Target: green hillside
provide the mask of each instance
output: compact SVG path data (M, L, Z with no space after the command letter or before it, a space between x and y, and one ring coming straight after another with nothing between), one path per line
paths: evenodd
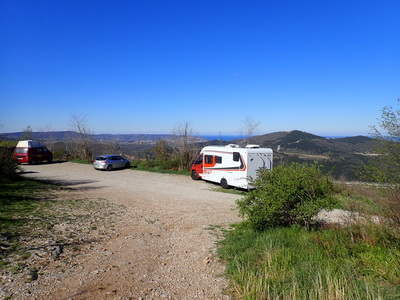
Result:
M325 171L330 172L337 178L344 178L347 180L357 180L357 173L360 168L370 160L374 158L374 140L368 137L360 136L341 138L325 138L305 132L296 130L288 132L277 132L269 134L252 137L247 141L251 144L257 144L261 147L266 147L274 149L274 164L277 165L284 163L295 162L314 161L323 164ZM234 141L243 146L245 141L241 140Z

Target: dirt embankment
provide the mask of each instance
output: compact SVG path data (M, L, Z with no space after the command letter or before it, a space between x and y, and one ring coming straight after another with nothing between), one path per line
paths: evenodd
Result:
M108 202L118 208L113 212L112 225L108 225L109 217L96 221L104 227L104 234L96 237L82 244L78 253L70 251L70 246L64 247L63 252L55 259L49 260L38 266L38 277L34 280L26 281L16 275L11 279L2 280L3 290L15 299L230 299L222 292L229 282L222 276L225 267L216 257L216 228L224 228L239 220L235 208L235 202L240 196L212 191L213 185L200 181L193 181L187 176L168 175L128 170L105 172L95 171L92 166L72 163L25 165L25 177L48 179L60 182L71 188L72 192L62 192L64 197L74 197L90 201ZM65 224L59 224L60 231Z

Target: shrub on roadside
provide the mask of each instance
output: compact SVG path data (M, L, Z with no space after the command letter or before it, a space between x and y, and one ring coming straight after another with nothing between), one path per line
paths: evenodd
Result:
M12 155L12 152L10 148L6 147L0 147L0 181L6 179L11 179L17 177L18 175L17 171L20 169L14 159L13 161Z
M313 225L313 218L322 208L331 208L335 202L332 197L334 191L334 187L332 181L322 173L320 166L315 164L303 164L293 163L287 166L283 165L275 168L272 171L260 172L258 177L252 184L255 188L244 197L238 200L237 203L241 216L246 217L255 230L263 230L269 227L288 226L297 224L302 226L309 227Z
M156 169L154 168L161 170L179 170L180 165L180 161L178 159L174 159L162 160L152 159L154 160L138 160L132 161L132 165L136 166L140 169Z

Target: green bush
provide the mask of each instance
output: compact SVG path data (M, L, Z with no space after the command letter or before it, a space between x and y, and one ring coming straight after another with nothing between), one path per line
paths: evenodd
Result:
M322 173L320 166L315 164L303 164L293 163L287 166L282 165L275 168L271 171L266 171L260 172L258 178L251 184L256 188L237 201L239 212L242 217L247 217L250 223L255 230L263 230L269 227L286 226L297 224L302 226L309 227L314 224L313 217L323 208L331 208L335 202L332 197L334 189L332 181Z
M13 160L12 155L12 151L7 147L0 147L0 181L6 179L11 179L18 176L18 172L19 168L15 160Z
M135 160L130 163L134 166L137 166L138 169L142 169L144 170L149 169L168 170L179 170L180 162L178 159L174 159L162 160L152 159L154 160Z

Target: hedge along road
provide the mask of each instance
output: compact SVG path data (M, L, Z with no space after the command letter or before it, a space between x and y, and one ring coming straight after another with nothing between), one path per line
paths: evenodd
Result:
M40 271L42 275L29 292L31 297L41 299L206 299L230 299L223 292L229 282L223 277L224 265L216 258L216 232L209 228L225 227L239 220L234 201L241 196L213 191L214 185L201 181L193 181L189 176L162 174L131 170L97 171L90 165L67 163L24 165L24 176L32 178L47 179L60 182L73 190L74 197L89 199L104 199L124 208L124 212L116 217L117 223L115 230L106 238L92 243L82 250L81 254L74 257L68 257L69 267L62 270L50 264Z

